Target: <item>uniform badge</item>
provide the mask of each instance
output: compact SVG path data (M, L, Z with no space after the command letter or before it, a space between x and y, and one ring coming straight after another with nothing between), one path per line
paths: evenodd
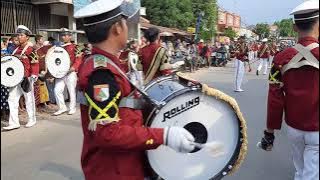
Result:
M108 84L104 84L102 85L95 85L94 88L94 98L96 101L103 102L109 99L109 86Z
M107 58L101 55L95 55L94 58L94 68L103 67L107 67Z

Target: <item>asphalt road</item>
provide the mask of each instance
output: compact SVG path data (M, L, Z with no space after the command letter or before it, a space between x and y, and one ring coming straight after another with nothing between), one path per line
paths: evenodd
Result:
M38 115L38 124L34 127L29 129L22 127L18 130L7 132L1 132L1 180L84 180L80 166L80 156L82 144L82 135L79 112L73 116L64 115L57 117ZM244 93L237 93L233 92L233 69L230 64L227 68L217 68L203 69L191 74L192 77L224 92L235 98L238 102L247 122L249 143L248 148L248 154L239 171L234 174L223 179L228 180L289 180L293 179L294 168L291 161L286 134L286 129L276 133L276 138L274 151L268 153L256 148L256 144L261 138L265 124L266 108L267 83L266 76L256 76L253 71L245 76L243 85Z

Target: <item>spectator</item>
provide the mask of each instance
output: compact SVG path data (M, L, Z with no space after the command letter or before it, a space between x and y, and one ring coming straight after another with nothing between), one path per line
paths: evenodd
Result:
M12 35L8 43L7 49L9 54L12 54L13 52L19 44L18 38L16 34L14 35Z
M1 56L6 55L8 54L7 45L7 43L8 39L4 39L6 38L2 39L1 40Z

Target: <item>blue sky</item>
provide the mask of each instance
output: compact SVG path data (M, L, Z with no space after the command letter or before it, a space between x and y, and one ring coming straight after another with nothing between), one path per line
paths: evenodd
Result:
M261 22L272 23L275 21L290 17L289 15L292 9L294 8L305 0L218 0L218 4L224 8L225 10L234 12L240 15L245 25L250 25L255 24Z

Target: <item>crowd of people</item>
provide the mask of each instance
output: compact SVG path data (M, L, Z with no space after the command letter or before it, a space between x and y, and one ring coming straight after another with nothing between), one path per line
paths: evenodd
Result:
M106 5L104 1L94 1L94 6L90 5L84 7L75 13L74 17L82 20L88 40L93 46L86 44L82 50L72 40L72 32L62 27L60 34L63 42L58 42L51 38L46 41L39 35L35 36L36 43L32 44L29 40L32 33L26 26L19 25L14 36L10 39L1 39L1 55L14 55L24 64L24 78L21 83L9 89L1 85L1 110L9 112L9 125L3 130L11 130L20 128L18 113L19 106L22 111L26 108L28 115L27 129L36 125L36 107L53 107L52 104L56 104L57 110L53 115L57 116L66 113L73 115L76 110L76 86L78 92L77 96L80 103L81 119L83 134L83 142L81 158L81 164L86 180L123 179L143 179L149 175L144 166L145 159L143 155L145 151L155 149L162 145L166 146L179 153L189 153L195 149L195 137L185 128L178 126L169 126L161 128L148 127L144 126L143 107L143 93L140 88L160 76L171 74L174 62L180 59L193 71L200 67L221 66L230 59L234 59L235 71L235 92L243 92L241 86L247 65L251 71L251 64L260 61L259 65L256 70L256 75L260 75L262 69L265 76L270 67L267 119L267 124L262 140L258 145L262 150L272 151L275 139L274 130L280 130L284 118L288 128L288 135L296 171L295 180L308 180L319 179L319 53L319 1L306 1L292 11L294 16L295 28L299 37L298 45L292 48L287 48L265 38L259 42L249 41L243 36L230 43L210 44L203 41L195 42L185 42L178 40L174 43L161 41L159 28L151 28L146 30L141 45L135 39L127 43L128 33L127 20L129 16L121 6L124 0L116 0ZM71 64L68 73L62 78L47 77L41 68L46 51L41 55L40 50L44 47L53 45L63 47L70 57ZM65 103L67 93L70 100L69 108ZM24 86L26 82L31 88ZM133 83L132 78L138 82ZM103 6L107 8L97 8Z
M36 113L50 113L58 109L55 92L55 87L57 79L52 76L45 76L45 74L40 74L44 72L39 71L39 76L33 84L33 90L35 103ZM58 41L52 37L49 37L46 41L42 35L38 34L34 36L34 43L27 41L28 45L32 48L33 51L37 53L37 57L39 61L39 66L43 66L38 68L44 71L43 67L45 66L45 57L47 52L50 47L55 46L60 46L64 43ZM9 38L1 38L1 56L12 55L14 52L21 44L19 40L18 34L14 34ZM9 120L9 116L10 114L8 101L9 95L9 88L4 86L1 83L1 120ZM19 104L18 108L19 114L25 114L27 106L25 101L25 97L21 96L19 100ZM82 51L84 55L90 55L92 46L90 44L83 44ZM69 92L64 89L63 96L66 101L70 101Z
M164 41L159 35L159 39L151 35L145 34L141 39L140 43L135 39L128 41L127 46L120 54L118 54L121 60L121 66L127 73L130 68L130 63L128 63L128 52L132 52L138 54L140 59L144 59L143 54L148 54L149 49L145 50L145 47L148 47L153 44L158 44L166 50L165 53L168 61L171 65L178 61L184 61L184 70L189 70L190 72L194 72L200 68L217 67L225 66L230 61L236 57L236 47L239 42L235 39L234 41L226 42L219 42L213 43L200 40L197 43L193 41L182 41L178 39L170 41ZM51 76L47 76L44 78L40 71L39 77L34 84L34 93L36 109L38 113L49 113L59 108L59 111L55 113L57 116L66 111L66 105L57 103L57 94L55 94L55 87L58 80ZM275 53L289 46L282 43L277 45L275 41L271 41L268 43L265 39L262 41L247 41L246 44L248 55L247 59L251 62L260 60L260 63L255 74L259 75L259 73L263 68L263 75L267 74L267 67L271 67L272 60ZM39 57L40 62L40 66L44 66L45 60L44 58L48 49L53 46L63 46L64 42L60 42L51 37L50 36L46 42L43 36L39 35L35 35L35 43L28 42ZM11 55L19 44L18 34L14 34L10 39L5 38L1 39L1 56L6 55ZM1 85L1 118L8 120L9 118L9 106L7 101L9 94L8 88ZM59 102L63 102L62 99L71 100L70 95L71 90L68 91L64 86L71 83L67 83L62 86L61 92L59 96L60 100ZM84 56L87 56L91 54L92 45L89 42L81 46L81 51ZM23 95L19 101L19 113L22 113L26 111L26 106ZM151 28L148 32L155 33L155 32L160 33L159 30ZM75 44L69 38L70 43ZM236 90L242 90L239 86ZM72 98L72 104L74 104L74 98ZM145 76L148 72L144 72Z

